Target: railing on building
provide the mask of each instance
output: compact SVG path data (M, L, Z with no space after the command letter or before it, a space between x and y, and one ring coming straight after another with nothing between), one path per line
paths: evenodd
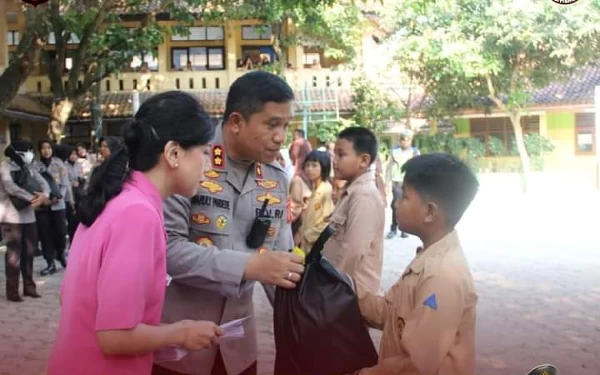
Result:
M227 89L231 83L240 76L248 72L248 70L236 70L232 72L228 71L159 72L142 73L136 72L127 72L103 80L101 86L103 92L155 91L174 90ZM348 71L337 71L326 69L302 69L300 70L289 70L285 72L285 79L294 89L315 88L351 88L352 72ZM31 76L26 82L25 92L30 93L50 93L50 82L47 76ZM79 85L83 84L80 80Z

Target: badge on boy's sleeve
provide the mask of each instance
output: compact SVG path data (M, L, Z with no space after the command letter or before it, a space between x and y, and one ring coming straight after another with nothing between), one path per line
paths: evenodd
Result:
M432 309L437 310L437 306L436 295L437 294L433 293L424 301L423 305L424 305L431 308Z

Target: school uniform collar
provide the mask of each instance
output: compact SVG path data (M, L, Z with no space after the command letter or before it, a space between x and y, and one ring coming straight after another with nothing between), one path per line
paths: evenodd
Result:
M344 195L346 195L350 194L357 189L359 189L361 186L370 182L375 183L375 179L369 171L367 171L355 179L352 183L347 186L344 191Z
M427 261L438 256L445 254L450 251L459 247L460 243L457 232L458 231L454 230L437 242L433 244L427 249L418 251L416 256L408 267L405 273L412 272L417 274L422 272Z
M129 183L136 188L146 196L148 197L153 207L159 212L162 218L163 211L162 202L162 198L158 190L154 185L142 172L136 171L131 171Z

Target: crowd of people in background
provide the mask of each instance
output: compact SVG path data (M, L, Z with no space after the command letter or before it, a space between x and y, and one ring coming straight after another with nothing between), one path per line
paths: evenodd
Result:
M84 194L93 170L122 145L117 137L105 137L99 141L100 146L98 155L92 155L83 142L74 146L57 144L48 140L41 140L37 145L37 154L32 143L26 140L14 140L4 151L5 160L1 163L2 179L0 186L0 220L2 231L2 238L7 247L6 258L7 298L12 301L22 301L19 292L19 270L22 276L24 287L23 295L36 298L41 297L35 290L33 279L33 258L42 255L46 262L46 267L39 272L41 277L57 273L57 263L65 270L67 266L66 248L73 238L79 222L76 208Z

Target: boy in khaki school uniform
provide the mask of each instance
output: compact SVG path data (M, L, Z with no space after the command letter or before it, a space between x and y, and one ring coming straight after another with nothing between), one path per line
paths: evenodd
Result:
M465 164L453 156L445 154L428 154L408 160L401 170L405 173L402 198L396 202L395 213L401 230L419 237L424 244L395 285L382 297L367 290L357 281L356 288L362 315L372 327L383 330L378 365L358 371L355 374L366 375L382 374L389 375L473 375L475 371L475 315L477 296L475 292L472 277L457 234L454 228L475 196L478 189L478 183L474 175Z
M333 265L341 271L346 273L367 290L373 293L379 292L382 268L383 238L385 215L383 198L376 185L375 177L369 172L369 168L376 158L378 148L376 136L369 130L361 127L349 127L341 132L336 143L333 164L335 177L347 182L341 193L339 199L329 220L330 225L334 228L335 232L325 245L322 254L329 259Z

